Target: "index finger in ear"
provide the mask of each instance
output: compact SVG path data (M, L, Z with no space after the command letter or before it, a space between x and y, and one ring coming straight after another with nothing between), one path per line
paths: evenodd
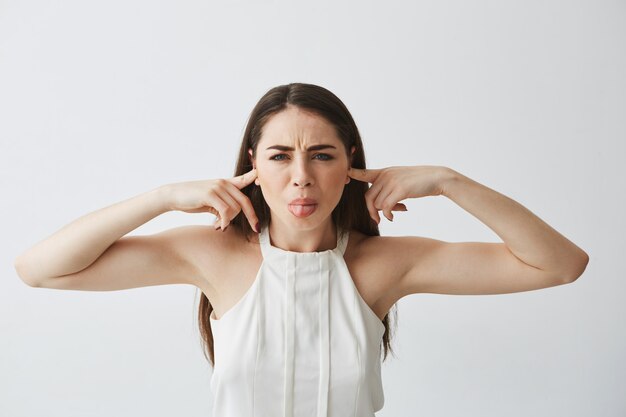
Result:
M245 187L254 181L257 177L257 170L258 169L254 168L249 171L241 175L231 178L230 181L232 183L240 189Z
M381 170L382 169L360 169L351 167L348 171L348 176L352 178L360 181L373 183L375 181Z

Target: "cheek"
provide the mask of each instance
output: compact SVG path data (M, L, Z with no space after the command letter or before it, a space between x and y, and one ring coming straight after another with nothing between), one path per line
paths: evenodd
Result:
M274 183L278 182L278 179L284 177L286 174L285 170L280 168L279 164L273 164L268 161L264 161L263 163L257 164L257 175L261 180L264 184L274 182Z
M327 192L336 196L340 196L343 192L345 185L346 177L346 173L343 171L337 172L331 176L328 176L324 181L323 189Z
M266 198L271 198L272 196L279 195L284 189L288 183L284 177L278 173L274 173L270 171L264 171L259 173L256 180L262 188Z

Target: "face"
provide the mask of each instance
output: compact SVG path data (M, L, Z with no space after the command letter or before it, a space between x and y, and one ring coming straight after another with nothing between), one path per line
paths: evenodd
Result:
M347 173L351 164L347 157L343 143L337 136L332 125L323 118L290 105L286 110L274 115L264 126L262 136L258 144L256 159L252 159L252 149L248 150L253 165L257 170L256 184L260 186L266 201L271 210L272 221L277 220L296 229L309 229L330 221L330 216L339 201L345 186L351 180ZM307 198L313 201L297 202L292 201L299 198ZM354 153L355 147L350 150Z

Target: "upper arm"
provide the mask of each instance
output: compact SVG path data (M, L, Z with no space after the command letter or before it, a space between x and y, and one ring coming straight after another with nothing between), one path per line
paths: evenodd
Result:
M46 288L72 290L97 291L113 291L141 287L171 284L188 284L197 285L200 279L197 269L185 252L190 244L190 238L195 226L181 226L151 235L141 235L125 236L117 240L110 246L89 266L80 271L62 276L48 278L36 286Z
M398 282L401 296L417 293L426 293L470 295L514 293L539 289L564 284L573 280L570 276L557 276L523 262L512 253L504 243L474 242L448 242L422 237L401 237L403 260L403 271Z

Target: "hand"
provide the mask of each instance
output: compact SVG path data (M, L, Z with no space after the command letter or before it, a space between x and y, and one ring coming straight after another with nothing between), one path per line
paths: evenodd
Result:
M368 182L373 184L365 194L366 203L371 217L379 224L380 218L378 211L382 209L386 218L393 222L393 211L407 211L406 206L398 201L408 198L416 198L441 195L443 191L441 186L443 173L446 168L441 166L397 166L380 169L365 169L349 168L348 177L361 181Z
M220 223L220 227L224 230L233 218L235 218L242 209L253 230L256 230L256 225L258 218L248 197L240 190L253 182L257 176L257 169L253 169L242 175L226 179L216 179L193 181L172 184L168 184L169 206L170 210L177 210L190 213L209 212L217 216L214 226Z

